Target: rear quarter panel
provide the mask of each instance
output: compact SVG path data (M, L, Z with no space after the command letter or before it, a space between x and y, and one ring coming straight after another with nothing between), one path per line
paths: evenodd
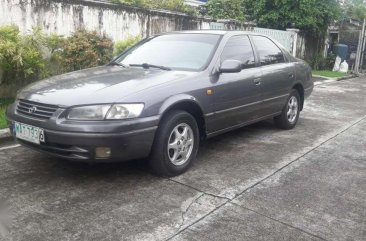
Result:
M305 93L305 98L307 98L311 93L313 89L314 85L312 77L312 72L311 68L305 61L301 60L297 60L297 62L295 62L296 81L301 83L303 86Z

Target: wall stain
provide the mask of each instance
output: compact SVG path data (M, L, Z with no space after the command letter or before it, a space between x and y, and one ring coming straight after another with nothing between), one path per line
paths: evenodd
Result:
M207 27L212 20L203 18L195 18L186 14L160 10L151 10L107 2L103 2L84 0L0 0L0 25L9 24L14 24L18 25L22 33L26 33L33 27L41 27L47 34L56 33L61 35L68 36L77 29L85 27L90 30L95 30L101 33L104 33L115 41L138 35L145 37L162 32L181 30L195 30L203 26Z

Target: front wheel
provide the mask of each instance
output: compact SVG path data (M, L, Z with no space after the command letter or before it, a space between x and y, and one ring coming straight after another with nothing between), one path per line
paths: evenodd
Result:
M150 166L154 173L160 176L175 176L184 173L191 165L196 156L199 145L199 132L196 120L192 115L184 111L172 111L165 116L162 120L157 131L151 155L149 162Z
M279 128L287 130L292 129L295 127L298 121L300 114L300 110L301 102L299 94L297 90L292 90L288 99L280 115L275 117L274 120L275 125Z

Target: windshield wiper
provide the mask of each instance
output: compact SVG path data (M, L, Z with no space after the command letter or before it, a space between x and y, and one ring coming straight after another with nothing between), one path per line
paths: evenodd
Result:
M154 68L158 68L163 70L167 70L167 71L171 70L171 68L164 66L154 65L146 63L142 63L144 64L131 64L128 66L135 67L143 67L145 69Z
M121 63L115 62L111 62L107 65L114 66L120 66L126 68L127 68L127 66Z

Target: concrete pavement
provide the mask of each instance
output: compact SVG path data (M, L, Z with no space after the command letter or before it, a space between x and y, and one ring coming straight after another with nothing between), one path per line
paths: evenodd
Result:
M366 152L366 78L360 78L317 85L312 96L307 102L297 128L290 131L279 131L269 120L211 139L202 145L198 158L190 171L183 175L172 179L157 178L151 175L142 161L118 164L92 165L73 163L46 156L21 147L0 150L0 197L9 203L13 216L13 223L5 240L364 240L366 236Z
M299 159L295 162L249 189L200 222L193 225L174 238L173 240L222 240L226 236L225 240L341 240L365 240L366 236L366 139L366 120L362 120L346 131L338 135Z

